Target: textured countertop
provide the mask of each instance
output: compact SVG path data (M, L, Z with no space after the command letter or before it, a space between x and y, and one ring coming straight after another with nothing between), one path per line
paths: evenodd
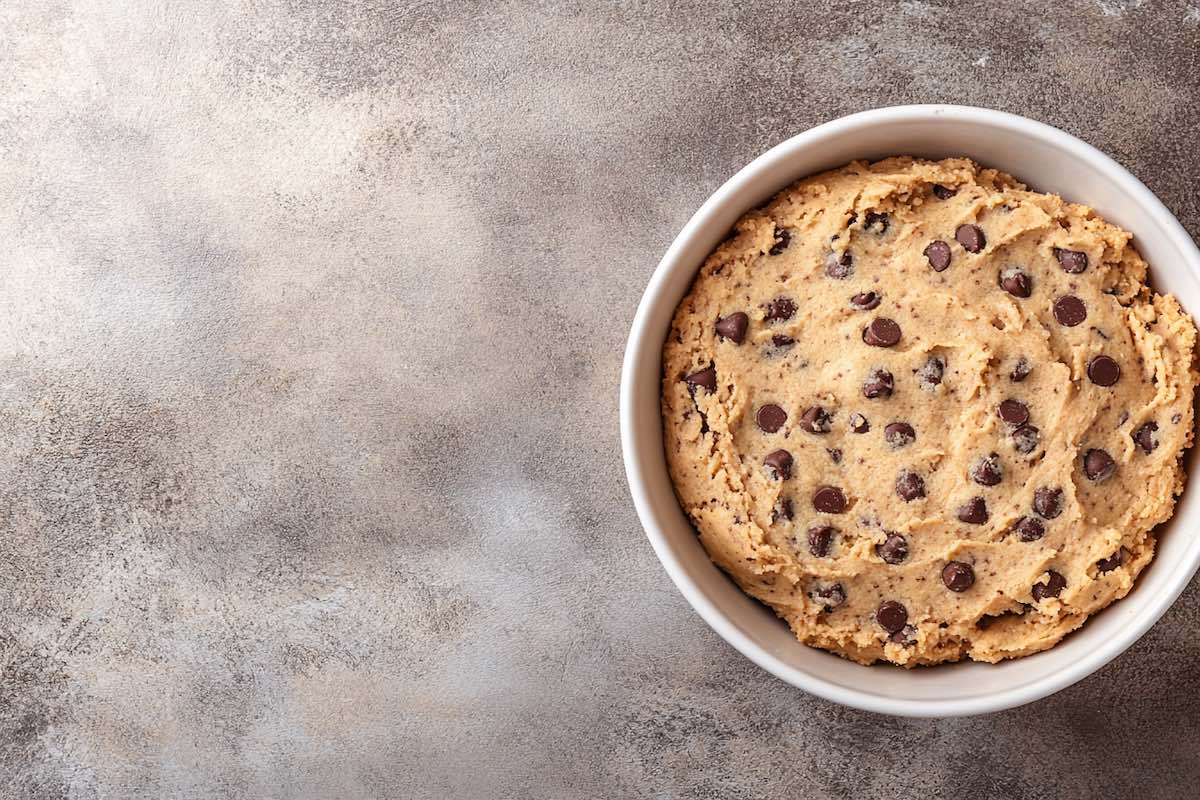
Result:
M729 175L778 140L849 111L908 102L960 102L1019 112L1064 128L1110 153L1148 184L1194 235L1199 234L1200 6L1193 2L680 4L406 3L19 0L0 4L0 513L0 797L8 798L600 798L1192 797L1200 780L1200 587L1195 583L1139 644L1094 676L1034 706L973 720L896 720L848 710L806 695L763 673L714 635L676 592L645 540L627 495L618 446L616 400L621 349L639 296L662 251L693 210Z

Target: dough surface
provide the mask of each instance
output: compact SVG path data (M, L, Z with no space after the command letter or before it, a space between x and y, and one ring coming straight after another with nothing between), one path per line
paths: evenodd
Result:
M902 157L851 165L802 180L738 221L733 235L710 255L676 313L664 351L662 400L667 458L677 494L712 559L749 594L772 607L803 642L863 663L884 660L908 666L969 658L991 663L1044 650L1125 593L1154 555L1154 527L1169 517L1185 479L1180 456L1192 440L1195 327L1176 301L1145 286L1147 266L1125 233L1084 206L1030 191L1010 176L961 158L932 162Z

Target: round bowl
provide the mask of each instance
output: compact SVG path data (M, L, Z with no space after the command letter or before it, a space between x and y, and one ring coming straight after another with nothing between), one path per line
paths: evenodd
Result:
M718 634L758 665L792 685L832 701L873 712L922 717L960 716L996 711L1037 700L1082 679L1125 650L1157 620L1184 589L1200 563L1200 493L1185 491L1171 520L1159 529L1158 554L1131 592L1048 651L998 664L967 662L908 670L890 665L862 666L800 643L772 611L748 597L711 562L676 500L666 466L660 412L661 350L675 310L702 263L741 215L797 179L856 160L908 155L935 158L961 155L1012 174L1035 189L1091 206L1110 221L1132 232L1158 291L1172 293L1194 317L1200 310L1200 252L1177 220L1139 180L1099 150L1056 128L1016 115L972 107L919 105L870 110L834 120L792 137L755 159L718 189L689 220L657 266L637 310L624 357L620 401L622 448L631 494L646 533L664 567L691 605Z

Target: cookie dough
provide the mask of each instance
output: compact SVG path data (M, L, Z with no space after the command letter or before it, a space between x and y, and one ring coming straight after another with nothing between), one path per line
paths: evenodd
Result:
M864 664L884 660L908 666L969 658L991 663L1048 649L1092 615L1126 594L1154 554L1154 527L1168 518L1185 479L1180 456L1192 442L1195 327L1173 297L1153 293L1145 284L1147 267L1126 232L1106 222L1089 208L1028 189L1012 177L961 158L931 161L892 158L871 164L860 162L800 181L739 221L732 235L709 256L676 313L664 351L662 399L667 457L676 492L710 556L744 591L775 609L802 641Z

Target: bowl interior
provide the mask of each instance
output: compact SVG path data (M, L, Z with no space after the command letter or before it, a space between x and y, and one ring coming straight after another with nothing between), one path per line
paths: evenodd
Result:
M927 157L965 156L1012 174L1033 188L1092 206L1106 218L1134 233L1136 246L1151 265L1152 283L1158 291L1173 293L1193 315L1200 309L1200 255L1182 227L1138 181L1095 149L1055 129L1012 115L961 107L919 106L866 112L813 129L774 148L736 175L704 205L672 245L647 289L629 344L622 390L623 432L631 489L655 550L689 601L720 634L762 666L789 682L825 697L869 710L932 716L983 712L1028 702L1084 677L1136 640L1181 592L1200 560L1200 539L1190 531L1198 513L1198 492L1185 492L1171 521L1160 528L1157 558L1139 579L1136 589L1050 651L997 665L966 663L911 670L884 665L864 667L799 643L774 613L747 597L711 563L675 499L666 469L659 412L660 349L675 309L702 262L740 216L796 179L855 160L902 154Z

